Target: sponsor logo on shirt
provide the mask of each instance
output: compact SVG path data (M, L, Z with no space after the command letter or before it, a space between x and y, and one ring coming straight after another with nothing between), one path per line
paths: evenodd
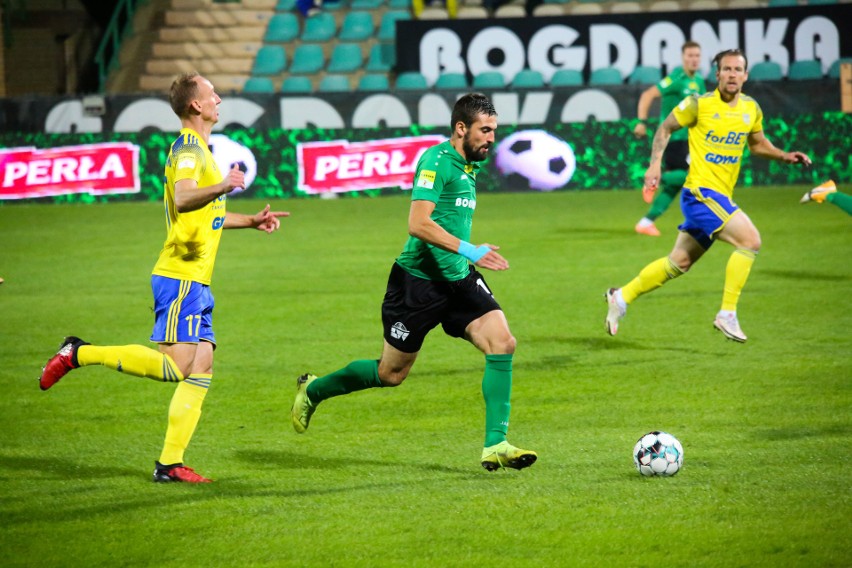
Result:
M434 183L436 176L436 172L429 170L422 170L419 177L416 185L423 188L430 189L434 188Z
M178 163L176 169L195 169L196 163L195 157L191 156L188 156L181 159Z
M708 163L717 164L737 164L740 158L736 156L731 156L721 155L713 153L707 153L704 158Z
M718 135L712 129L706 133L705 141L715 144L734 145L736 146L741 145L743 137L749 133L743 132L730 132L726 134Z

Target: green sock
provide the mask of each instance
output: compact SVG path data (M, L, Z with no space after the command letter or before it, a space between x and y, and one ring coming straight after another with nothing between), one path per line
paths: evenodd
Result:
M512 382L512 354L485 355L486 362L484 375L482 383L482 391L485 404L485 439L484 446L488 447L506 440L507 431L509 423L511 386Z
M315 405L328 398L345 394L369 388L382 387L378 374L378 360L358 360L350 363L345 367L332 373L314 380L307 388L307 395L311 402Z
M836 193L831 193L826 196L826 200L837 206L848 214L852 215L852 196L838 192L834 192Z

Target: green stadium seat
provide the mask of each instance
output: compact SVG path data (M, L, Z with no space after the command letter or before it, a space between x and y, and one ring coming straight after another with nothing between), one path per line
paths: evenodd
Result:
M334 16L327 12L320 12L320 13L310 16L305 19L304 28L301 38L302 42L326 42L334 38L337 30Z
M434 86L438 89L467 89L469 85L468 84L467 77L462 73L442 73L438 77Z
M770 61L765 61L754 64L749 70L749 79L761 81L778 81L783 79L782 69L778 63Z
M812 6L815 5L834 5L839 3L839 0L807 0L807 4Z
M286 66L286 56L285 49L281 46L271 45L269 46L263 46L258 50L251 73L253 76L274 75L283 71Z
M378 39L381 41L395 41L395 36L396 22L402 20L408 20L412 18L411 13L407 11L395 10L389 10L384 13L381 20L378 33Z
M620 71L616 68L612 67L606 67L593 70L590 75L589 82L590 85L617 85L623 83L623 78Z
M544 80L542 75L539 71L528 69L523 69L515 75L510 86L517 88L540 88L544 86Z
M637 66L628 78L628 84L651 85L658 83L662 78L662 76L660 68L651 66Z
M331 73L351 73L361 68L363 64L363 56L360 45L347 43L339 43L334 47L326 70Z
M296 0L278 0L275 8L276 12L288 12L292 11L296 9Z
M281 92L288 93L309 93L313 91L313 87L311 79L306 76L288 76L283 82L281 88Z
M583 76L581 71L573 69L560 69L555 72L551 78L550 83L551 86L582 86L584 82Z
M365 69L370 72L388 72L395 64L396 56L395 45L386 43L377 43L372 46Z
M396 82L396 90L424 90L428 89L428 85L424 76L418 72L403 72L398 75Z
M474 77L472 87L479 89L488 89L503 88L507 85L505 79L501 73L496 71L487 71L478 74Z
M794 7L799 5L797 0L769 0L768 7Z
M351 92L351 87L348 75L336 75L330 74L324 76L320 81L318 89L319 92Z
M271 79L267 77L249 77L243 87L243 92L248 93L273 93L275 90L274 85Z
M384 6L384 0L352 0L350 7L353 10L376 10Z
M375 29L372 16L369 12L363 11L350 11L344 18L338 38L341 41L362 42L373 36Z
M411 0L388 0L388 7L395 10L398 9L405 9L410 10L412 6Z
M832 63L830 66L827 74L829 78L834 79L839 79L840 75L840 70L841 64L846 63L852 63L852 58L840 58Z
M325 60L322 46L315 44L303 44L297 46L293 54L293 62L289 71L294 74L314 74L321 70L325 64Z
M358 91L385 91L389 90L389 82L387 74L374 74L368 73L361 76L358 85Z
M822 79L823 75L821 63L816 60L802 60L791 62L787 76L791 80L809 80Z
M296 14L287 12L289 13L281 13L273 15L269 22L266 33L264 37L264 42L270 43L280 42L284 43L292 41L298 37L300 30L299 21Z

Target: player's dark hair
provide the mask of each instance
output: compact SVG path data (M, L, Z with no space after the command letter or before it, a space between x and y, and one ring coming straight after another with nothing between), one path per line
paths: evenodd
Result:
M189 113L189 106L196 95L197 91L197 84L195 80L199 75L197 72L189 72L180 75L174 80L171 86L169 96L169 100L171 107L177 116L184 119Z
M681 52L684 53L687 49L694 48L699 48L700 50L700 45L697 41L689 41L685 42L682 46Z
M746 56L742 50L738 49L730 49L719 52L714 58L713 62L717 70L720 68L721 61L724 57L733 56L738 56L743 58L745 63L744 69L747 71L748 69L748 60Z
M480 93L469 93L458 99L454 106L451 117L451 130L455 131L455 125L459 122L463 122L466 127L470 127L480 114L484 114L488 116L496 116L497 112L490 100L484 95Z

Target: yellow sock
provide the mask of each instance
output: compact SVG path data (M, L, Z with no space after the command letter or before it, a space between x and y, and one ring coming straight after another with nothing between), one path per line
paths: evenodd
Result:
M100 364L127 374L143 377L165 382L181 382L184 378L181 372L169 355L141 345L109 346L84 345L77 350L77 362L82 366Z
M738 299L749 275L756 256L757 252L749 249L736 249L731 255L726 267L726 275L721 309L735 312L737 308Z
M675 278L685 273L671 261L669 257L664 257L654 261L641 270L639 275L621 289L622 296L626 304L629 304L641 295L656 289L663 285L667 281Z
M168 425L163 449L159 460L160 464L169 465L179 463L183 463L185 451L200 419L202 405L212 379L212 375L206 374L193 374L178 385L170 403Z

